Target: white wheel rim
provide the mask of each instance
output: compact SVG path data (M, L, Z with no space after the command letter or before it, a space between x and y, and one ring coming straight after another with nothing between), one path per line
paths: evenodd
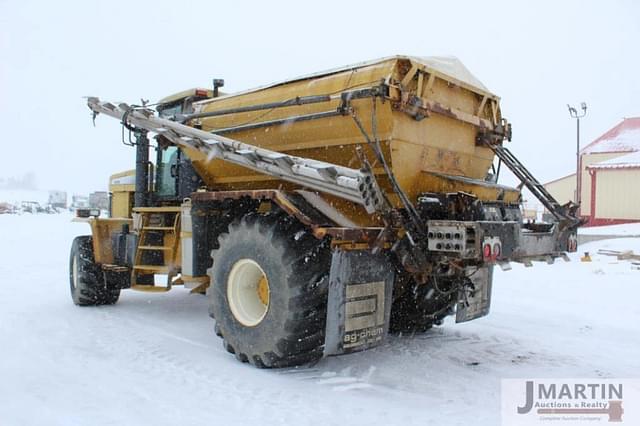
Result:
M256 326L263 320L267 313L269 307L268 284L268 280L265 273L258 263L250 259L241 259L236 262L231 269L227 282L227 297L230 309L236 320L245 326L250 327ZM262 282L263 287L266 281L267 294L266 303L260 298L259 289Z
M72 281L74 289L77 289L78 285L78 262L77 255L73 257L72 272Z

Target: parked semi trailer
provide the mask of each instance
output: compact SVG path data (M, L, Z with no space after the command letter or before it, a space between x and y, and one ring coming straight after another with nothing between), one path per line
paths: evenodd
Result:
M221 95L222 80L214 80L214 90L192 89L162 100L153 111L149 106L106 102L90 96L87 103L92 112L117 118L124 128L124 142L136 149L135 169L111 176L111 218L82 218L91 225L91 234L74 239L69 263L72 301L83 306L116 303L122 289L163 293L178 285L209 295L209 313L226 349L240 360L261 367L285 367L314 361L323 356L354 352L380 344L390 331L425 331L451 314L459 322L480 318L489 312L494 265L508 270L510 262L552 261L577 249L575 204L560 205L504 145L511 140L511 126L502 116L498 97L488 90L456 59L395 56L301 77L239 93ZM555 217L551 223L522 222L520 189L497 184L500 168L506 165ZM167 277L162 285L155 284L157 276Z

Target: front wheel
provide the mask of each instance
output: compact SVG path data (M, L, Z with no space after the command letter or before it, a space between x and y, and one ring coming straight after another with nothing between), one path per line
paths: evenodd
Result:
M73 241L71 249L69 269L71 298L75 304L81 306L111 305L116 303L120 294L120 289L112 289L107 287L101 268L94 261L92 238L91 236L78 236Z

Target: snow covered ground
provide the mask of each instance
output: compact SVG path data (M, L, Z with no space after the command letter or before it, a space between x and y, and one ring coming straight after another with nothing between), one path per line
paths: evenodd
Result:
M0 295L0 425L179 425L258 424L265 425L306 424L495 425L500 423L500 378L580 377L626 378L639 376L640 273L628 262L593 254L593 263L561 262L554 265L536 264L532 269L515 265L511 272L496 271L492 312L488 317L458 326L447 320L444 326L422 335L391 337L386 345L361 354L324 359L315 366L284 370L259 370L238 362L224 351L207 314L207 298L178 289L166 294L153 295L124 291L118 305L83 309L72 305L68 288L68 250L73 236L88 233L87 225L72 223L67 215L0 215L0 274L3 278ZM640 238L597 241L579 249L596 253L599 248L640 250Z
M610 225L606 226L588 227L583 227L579 229L579 235L607 235L630 236L640 236L640 223L628 223L630 224Z

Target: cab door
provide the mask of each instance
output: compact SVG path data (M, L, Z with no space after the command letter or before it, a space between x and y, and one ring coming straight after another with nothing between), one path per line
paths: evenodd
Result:
M176 200L178 193L178 168L180 152L177 146L169 145L163 147L159 145L157 157L156 171L155 198L159 201L169 201Z
M162 147L158 147L158 153L156 167L155 201L160 202L165 202L174 201L180 202L203 185L203 181L196 172L190 160L180 149L173 145L169 145Z

